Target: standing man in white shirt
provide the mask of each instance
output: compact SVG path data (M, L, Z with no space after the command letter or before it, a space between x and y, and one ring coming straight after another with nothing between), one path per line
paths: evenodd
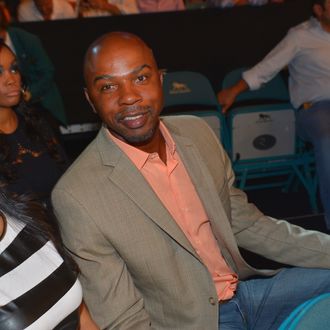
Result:
M255 90L273 78L279 71L288 65L289 73L289 88L291 103L298 110L296 121L299 135L313 144L315 152L317 170L319 181L321 198L325 213L326 226L330 230L330 106L330 0L311 0L313 15L310 19L290 29L282 41L260 62L242 75L242 79L232 86L219 92L218 99L223 108L223 112L227 112L239 94L248 89Z
M70 3L66 0L21 0L21 1L18 7L18 14L17 14L19 22L42 21L62 19L69 19L77 17L77 12Z

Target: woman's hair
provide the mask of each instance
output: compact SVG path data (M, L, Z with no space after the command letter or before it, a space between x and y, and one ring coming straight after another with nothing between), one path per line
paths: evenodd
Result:
M10 24L11 18L10 13L6 6L3 2L0 2L0 30L6 30L8 25Z
M48 208L44 207L33 195L19 195L8 192L2 187L0 185L0 213L7 215L26 225L26 229L30 236L31 240L35 239L42 242L52 241L58 251L65 261L72 269L77 271L78 269L76 265L63 246L60 236L58 224L53 212Z
M33 107L29 105L21 98L20 103L12 108L18 115L20 120L22 119L24 123L23 127L27 136L31 141L39 144L44 147L52 158L60 165L64 166L65 162L59 151L58 144L50 127L38 112ZM6 135L0 133L0 177L3 178L5 182L10 182L16 179L16 174L12 166L10 157L11 153L10 147L6 141ZM0 41L0 57L1 55L1 51L4 47L14 54L10 48L2 41Z

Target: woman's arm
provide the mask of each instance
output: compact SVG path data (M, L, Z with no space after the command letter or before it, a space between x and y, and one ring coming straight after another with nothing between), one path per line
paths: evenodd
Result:
M5 233L6 225L5 219L4 218L2 214L0 214L0 240L2 239Z

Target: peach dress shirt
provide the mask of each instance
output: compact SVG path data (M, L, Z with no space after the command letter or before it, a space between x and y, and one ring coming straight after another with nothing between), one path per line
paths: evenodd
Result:
M115 137L110 133L111 138L136 166L165 206L185 235L211 274L216 287L219 301L230 299L234 294L238 281L238 277L229 267L222 256L218 245L212 231L211 226L203 205L187 172L184 165L176 151L176 146L166 127L160 121L160 129L166 144L166 153L167 159L166 164L160 159L158 153L147 153L136 148L122 141Z

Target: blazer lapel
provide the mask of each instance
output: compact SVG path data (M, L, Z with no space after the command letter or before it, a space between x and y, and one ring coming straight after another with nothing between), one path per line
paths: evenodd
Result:
M246 274L251 274L251 268L242 258L239 250L227 215L218 194L218 189L215 185L213 178L199 152L195 145L190 138L185 137L180 134L180 128L167 124L167 128L171 127L172 136L176 143L177 149L184 164L209 217L213 233L220 247L222 255L234 271L243 275ZM219 171L224 171L224 168L219 168Z
M108 132L103 127L98 137L98 146L104 166L109 166L109 180L125 193L150 219L193 255L199 259L200 259L184 234L170 214L159 199L138 169L111 139L107 136Z
M213 232L218 241L219 245L222 247L226 246L228 248L230 245L230 249L236 249L237 245L230 226L227 215L223 207L212 178L196 147L189 138L183 137L178 134L171 133L176 142L177 148L181 158L187 170L192 181L209 217ZM220 220L220 226L215 226L215 218L219 224ZM219 167L219 171L224 170Z

